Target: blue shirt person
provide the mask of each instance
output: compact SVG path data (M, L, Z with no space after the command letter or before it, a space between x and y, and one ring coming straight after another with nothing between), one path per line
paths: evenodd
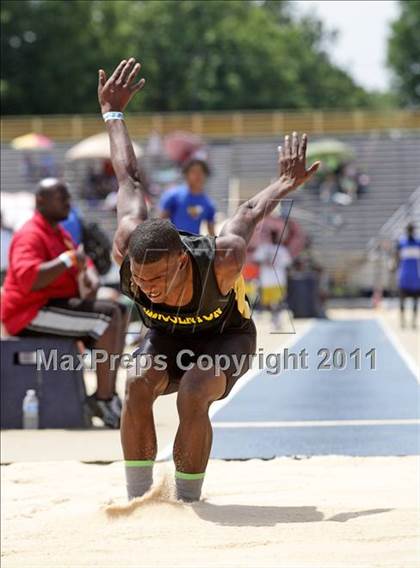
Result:
M399 260L399 267L398 280L399 288L404 290L416 292L420 293L420 239L416 238L414 234L414 228L412 224L407 227L407 236L404 236L399 239L397 247Z
M191 160L184 166L183 171L185 179L185 183L171 188L162 194L160 201L161 217L170 219L177 229L192 233L199 234L201 223L206 221L208 234L212 236L215 234L214 229L215 207L211 199L204 191L204 186L209 173L209 169L206 162L196 158Z
M417 302L420 295L420 239L416 238L414 224L409 224L406 229L406 236L400 238L397 245L398 267L398 284L400 295L400 319L401 327L405 327L405 298L412 297L413 306L412 325L414 330L417 325Z

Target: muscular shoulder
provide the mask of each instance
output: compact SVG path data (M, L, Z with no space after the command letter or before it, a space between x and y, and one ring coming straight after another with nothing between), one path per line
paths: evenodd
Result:
M236 279L240 274L244 265L246 257L246 243L244 239L236 235L231 234L224 236L216 237L215 248L215 258L214 265L215 273L221 289L228 290L234 283Z

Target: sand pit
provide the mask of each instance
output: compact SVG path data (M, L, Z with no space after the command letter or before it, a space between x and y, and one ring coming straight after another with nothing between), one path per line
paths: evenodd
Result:
M111 566L127 567L216 566L240 567L251 566L278 567L415 568L419 560L418 487L419 457L381 457L359 458L333 456L304 459L280 458L268 461L211 461L204 487L204 501L190 505L176 502L171 495L172 465L167 463L157 465L157 487L151 495L127 507L125 503L123 466L121 462L108 465L91 465L74 462L18 463L2 467L3 485L3 568Z

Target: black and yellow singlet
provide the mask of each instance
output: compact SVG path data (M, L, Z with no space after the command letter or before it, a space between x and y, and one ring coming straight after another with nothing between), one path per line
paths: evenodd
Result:
M248 332L251 324L251 312L248 300L245 294L244 280L242 274L237 280L231 291L225 297L220 292L215 275L213 266L214 262L216 237L196 235L183 231L179 231L184 248L191 257L193 269L193 296L191 302L185 306L177 307L154 303L142 292L132 279L129 258L125 257L120 269L121 291L133 300L139 311L141 319L147 327L177 334L197 334L205 332L220 333L231 330Z

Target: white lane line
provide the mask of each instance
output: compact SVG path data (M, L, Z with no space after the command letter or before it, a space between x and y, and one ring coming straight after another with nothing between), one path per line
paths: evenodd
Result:
M385 334L396 350L405 363L408 368L414 376L416 380L420 383L420 372L419 365L411 356L407 351L400 340L395 334L385 320L379 317L376 320L381 326Z
M257 376L261 374L264 370L257 367L249 370L234 386L228 396L224 399L215 402L211 405L209 413L210 420L239 393L247 384ZM293 335L286 343L279 348L279 352L292 347L298 342L306 336L313 327L315 322L314 321L310 321L305 328L298 333ZM164 447L157 455L156 461L163 461L167 459L172 455L173 443L171 442Z
M349 426L362 426L366 425L370 426L393 425L407 425L420 424L420 419L384 419L382 420L332 420L298 421L278 421L254 422L213 422L212 424L213 428L280 428L303 427L326 427Z

